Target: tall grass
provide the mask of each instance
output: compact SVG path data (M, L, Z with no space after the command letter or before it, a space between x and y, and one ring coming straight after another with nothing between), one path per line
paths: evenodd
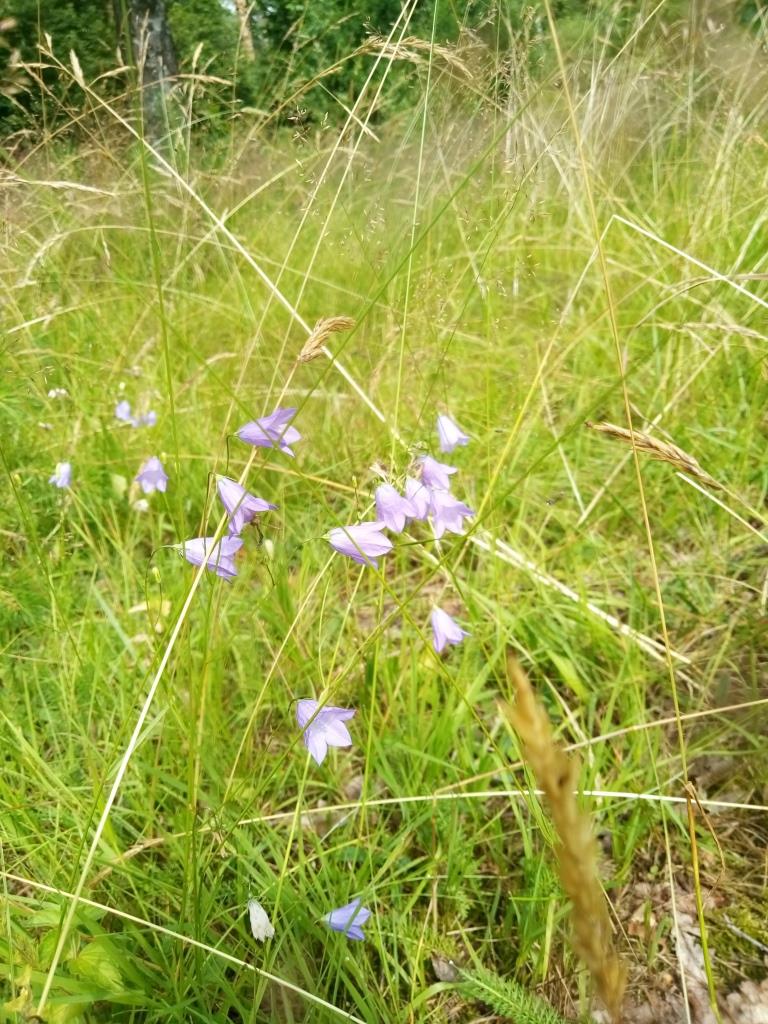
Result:
M224 144L178 126L164 151L147 150L130 107L86 84L70 125L78 144L57 138L20 150L4 175L2 458L3 773L0 779L3 902L1 950L7 1019L23 1020L41 1006L46 1020L472 1020L482 1011L480 988L531 992L571 1019L588 1015L589 987L567 944L567 904L551 868L551 832L530 791L516 740L499 709L508 646L520 653L563 743L583 750L585 799L603 843L618 948L630 963L630 1000L643 1001L666 969L677 973L674 901L694 889L692 842L696 845L713 974L721 996L760 964L725 922L722 907L755 939L766 910L765 610L765 461L766 67L757 39L731 24L665 21L663 8L646 7L623 46L586 38L531 74L515 52L491 55L486 40L468 39L450 54L405 39L408 16L370 52L372 76L343 129L289 130L235 122ZM367 515L381 471L401 479L415 453L435 449L434 417L447 406L473 438L456 456L456 492L478 512L467 537L434 542L415 528L374 571L334 556L323 535ZM233 585L193 570L168 546L217 529L213 473L243 474L251 490L281 507L251 532ZM621 448L583 427L601 419L627 428L624 389L634 429L688 452L728 494L701 493L663 463L638 460L639 480ZM356 708L352 750L333 751L320 769L306 759L292 702L307 695ZM297 459L248 451L232 432L280 403L299 406ZM374 110L404 59L424 83L420 106L380 124ZM426 617L435 602L457 613L472 637L441 660L432 651ZM373 911L364 945L328 931L320 917L359 894ZM170 488L141 511L133 476L152 453L167 464ZM352 316L355 328L326 338L326 356L299 361L311 324L327 316ZM277 933L263 948L249 936L245 907L250 895L267 908ZM120 398L160 414L156 428L121 427L113 410ZM73 463L73 488L57 493L46 481L60 460ZM690 830L685 812L686 775L707 814ZM654 892L642 929L629 920L648 891ZM168 119L196 120L195 95ZM434 974L436 956L456 962L458 974ZM611 334L608 280L620 363Z

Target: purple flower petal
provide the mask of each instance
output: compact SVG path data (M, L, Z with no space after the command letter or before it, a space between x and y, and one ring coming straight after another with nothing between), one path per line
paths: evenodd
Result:
M429 456L423 456L420 460L422 482L430 489L450 490L450 485L449 476L457 472L456 468L440 462Z
M116 419L122 422L126 422L135 425L131 412L131 404L126 400L121 400L116 406L114 415Z
M340 553L361 564L378 565L377 558L389 552L393 546L391 541L381 532L385 523L377 521L362 523L334 529L329 532L328 539L332 547Z
M303 741L310 754L317 764L322 764L329 747L347 747L352 745L352 738L344 722L349 720L356 714L355 709L327 706L322 707L317 700L305 698L297 702L296 713L297 723L303 731Z
M47 481L60 489L69 488L71 484L72 468L69 462L56 463L55 471Z
M237 575L237 571L234 560L235 553L242 547L243 541L238 537L226 536L214 543L213 538L197 538L188 540L175 546L190 563L198 566L205 564L206 568L214 572L222 578L230 580Z
M406 497L401 496L394 486L385 482L377 488L375 494L376 514L378 520L382 522L392 531L400 534L404 528L408 518L417 518L417 511L412 502Z
M365 938L362 927L371 916L371 910L360 905L362 900L358 897L345 906L333 910L324 916L323 920L335 931L343 933L346 937L360 941Z
M463 519L474 515L473 511L449 492L440 490L432 490L430 500L430 508L434 535L438 540L446 532L462 535L464 533L463 524Z
M452 418L446 414L439 414L437 421L437 428L439 440L439 444L441 452L448 453L452 452L454 448L460 445L467 445L469 442L469 437L463 432Z
M159 458L153 456L146 460L142 465L135 479L139 483L144 494L149 494L155 491L166 492L168 477Z
M405 483L405 494L415 511L413 518L419 520L423 520L428 517L430 508L430 493L427 487L419 481L412 477L407 477Z
M291 456L295 454L289 446L302 438L297 429L288 425L296 412L296 408L278 409L267 416L246 423L237 433L238 437L245 442L258 447L278 448Z
M245 525L253 520L258 514L271 510L275 510L279 507L247 492L240 484L226 477L219 477L217 483L218 494L230 519L229 528L229 534L239 534Z
M464 631L449 614L436 606L432 611L430 617L433 635L433 646L436 652L440 653L449 645L456 645L462 642L464 637L471 636L468 632Z

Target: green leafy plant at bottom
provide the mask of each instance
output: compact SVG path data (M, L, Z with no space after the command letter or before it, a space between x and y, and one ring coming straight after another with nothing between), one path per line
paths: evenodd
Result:
M475 967L470 970L461 969L460 974L461 981L460 990L463 994L479 1001L492 1008L498 1014L509 1017L517 1024L566 1024L565 1020L544 1000L532 994L517 982L501 977L492 970L482 967Z

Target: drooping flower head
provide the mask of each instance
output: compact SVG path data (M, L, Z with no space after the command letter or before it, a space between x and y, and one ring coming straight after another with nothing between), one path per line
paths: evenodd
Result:
M467 445L469 442L469 437L464 433L450 416L446 414L439 414L437 420L437 428L439 440L439 445L441 452L450 453L459 445Z
M229 517L228 532L233 535L238 535L245 525L253 520L258 514L271 510L276 510L278 506L253 495L248 492L237 482L225 477L218 477L217 488L219 496Z
M405 483L405 494L414 509L413 519L423 520L428 517L430 509L430 492L424 484L412 477L407 477Z
M312 757L319 766L325 758L329 747L347 747L352 745L352 738L345 723L355 715L355 709L327 706L322 707L317 700L305 698L297 701L296 716L299 727L303 730L303 742Z
M423 456L420 460L422 482L430 489L450 490L450 485L449 476L457 472L457 468L441 463L430 456Z
M296 428L289 425L290 421L296 413L296 408L278 408L273 413L256 420L250 421L238 430L237 436L245 442L258 447L278 448L291 456L295 456L289 445L301 439L301 435Z
M159 458L153 455L143 463L135 479L139 483L144 494L150 494L155 491L166 492L168 477Z
M230 580L237 575L237 571L234 560L234 556L244 543L240 537L226 536L215 542L212 538L197 538L188 540L175 546L191 564L199 566L203 564L222 578Z
M383 523L392 531L400 534L404 528L408 518L417 518L417 511L413 504L407 497L403 497L391 484L383 483L375 491L376 518Z
M56 463L56 469L49 479L48 482L59 488L69 488L71 484L72 468L69 462Z
M433 636L433 646L436 652L440 653L449 645L456 645L462 642L463 638L471 635L462 629L450 615L438 607L433 607L430 617Z
M248 904L248 910L251 929L254 938L261 942L268 938L272 938L275 934L275 930L269 919L264 909L259 902L254 899L249 899Z
M436 490L431 492L430 507L434 535L437 540L447 532L460 535L464 533L463 524L463 519L474 515L472 510L448 491Z
M377 521L358 524L332 529L327 536L332 547L340 553L351 558L358 563L378 566L377 558L389 552L393 546L391 541L381 532L385 526L383 522Z
M348 938L360 941L365 938L362 928L371 915L371 911L361 905L361 899L358 897L348 904L336 909L325 915L323 919L332 930L342 933Z

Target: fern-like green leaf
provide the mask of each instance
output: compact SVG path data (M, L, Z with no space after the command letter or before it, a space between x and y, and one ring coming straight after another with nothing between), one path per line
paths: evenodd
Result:
M544 1000L532 994L517 982L503 978L491 970L481 967L476 967L469 970L461 970L461 992L491 1007L496 1013L508 1017L516 1024L566 1024L565 1020Z

